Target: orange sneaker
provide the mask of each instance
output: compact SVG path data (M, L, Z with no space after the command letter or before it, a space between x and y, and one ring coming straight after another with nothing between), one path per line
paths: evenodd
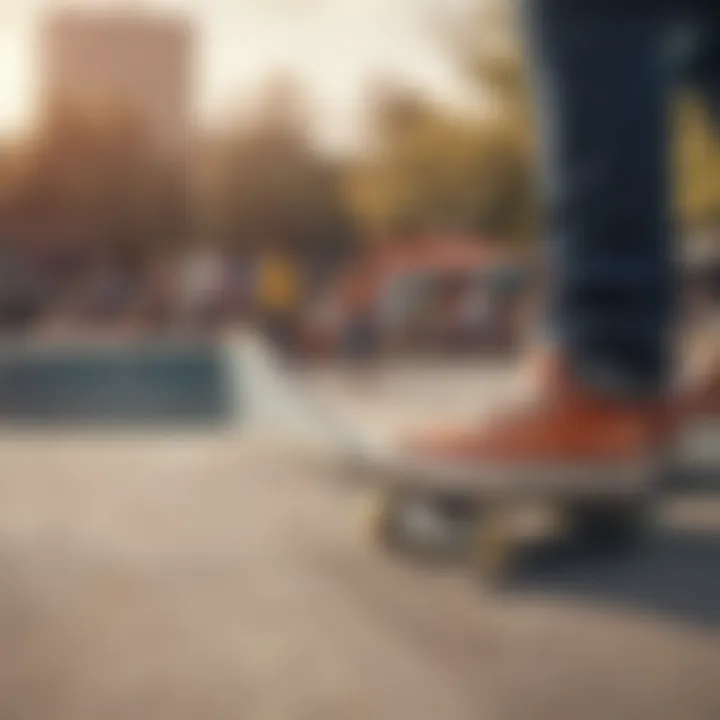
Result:
M646 485L649 473L654 472L660 448L673 433L669 415L659 403L625 401L600 395L584 387L561 362L553 360L547 363L540 379L540 394L530 402L503 416L492 417L485 424L426 433L412 438L404 445L411 466L406 471L434 482L433 478L449 483L505 492L513 490L554 492L565 486L571 491L606 492L638 489Z

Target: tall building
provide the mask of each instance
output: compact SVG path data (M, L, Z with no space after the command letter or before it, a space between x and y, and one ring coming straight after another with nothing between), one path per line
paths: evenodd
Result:
M187 20L127 11L65 10L54 12L48 19L42 40L42 102L45 112L61 103L73 106L122 108L145 123L161 144L171 150L182 149L188 141L193 122L194 90L194 44L193 25Z

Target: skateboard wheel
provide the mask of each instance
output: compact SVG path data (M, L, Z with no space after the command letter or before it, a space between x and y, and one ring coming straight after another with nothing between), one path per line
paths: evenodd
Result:
M402 537L401 517L403 504L402 494L393 491L383 490L374 490L364 494L362 500L360 521L364 532L372 542L385 548L395 548L401 543Z
M504 515L487 512L480 515L473 530L469 549L469 560L480 578L491 583L496 583L507 577L513 564L514 550L513 538L510 526Z
M472 534L478 514L477 507L465 498L446 497L415 491L376 489L363 494L360 521L365 536L374 544L383 548L408 554L416 559L437 560L452 553L454 549L466 545L468 533Z

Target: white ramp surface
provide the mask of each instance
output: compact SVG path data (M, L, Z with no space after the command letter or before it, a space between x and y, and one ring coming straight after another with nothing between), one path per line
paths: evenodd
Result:
M388 432L349 416L346 408L331 405L326 398L315 397L308 387L261 337L249 333L233 340L229 346L235 378L235 389L242 412L243 421L241 426L243 431L276 433L319 448L344 455L368 457L382 456L390 452L393 437Z

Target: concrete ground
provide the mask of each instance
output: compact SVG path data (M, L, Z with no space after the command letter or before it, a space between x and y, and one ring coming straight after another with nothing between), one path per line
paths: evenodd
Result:
M720 714L720 496L671 502L663 511L660 525L648 548L636 558L602 563L568 557L528 566L511 588L501 592L484 588L459 566L424 566L382 556L362 541L354 523L352 497L337 480L337 468L304 447L263 431L141 439L4 437L0 443L0 712L2 720L590 720L716 720ZM331 406L376 427L421 424L443 413L468 414L478 387L487 398L501 385L474 367L390 369L371 382L330 371L303 381Z

